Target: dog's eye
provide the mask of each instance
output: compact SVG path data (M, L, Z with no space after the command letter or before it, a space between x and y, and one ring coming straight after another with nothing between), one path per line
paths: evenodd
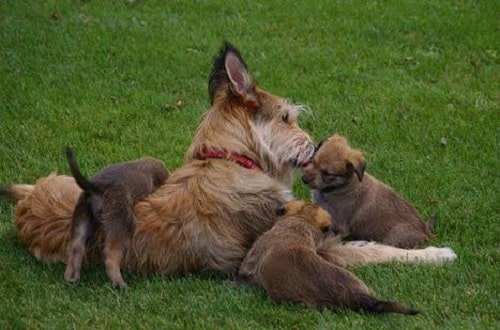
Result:
M288 123L289 118L289 114L288 113L284 113L282 116L282 121L286 123Z

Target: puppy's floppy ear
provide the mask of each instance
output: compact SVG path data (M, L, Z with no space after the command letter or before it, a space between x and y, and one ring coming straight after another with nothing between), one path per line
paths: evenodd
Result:
M226 55L224 64L227 75L229 79L231 91L236 96L240 98L244 106L249 110L254 110L260 107L260 103L255 93L255 86L247 70L246 64L244 62L239 53L236 49L230 49Z
M361 181L362 181L366 166L366 163L363 155L360 151L356 150L353 150L349 155L348 159L346 160L347 162L347 167L348 169L352 169L356 174L360 182Z

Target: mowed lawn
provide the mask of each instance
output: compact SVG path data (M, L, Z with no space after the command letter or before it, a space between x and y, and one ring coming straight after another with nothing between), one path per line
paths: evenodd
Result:
M170 170L180 166L200 118L208 104L207 79L212 59L225 39L239 47L253 76L261 87L309 107L299 122L317 141L335 132L348 136L352 145L365 151L368 171L407 197L426 218L437 214L438 221L432 245L453 247L459 257L456 261L442 266L389 264L358 267L352 270L370 286L380 298L402 301L422 311L417 317L322 311L273 302L259 289L233 286L224 276L193 275L180 278L123 274L131 289L121 293L111 287L102 266L84 268L81 283L72 286L63 282L64 265L37 262L18 240L12 220L14 207L4 199L0 199L0 328L154 329L255 329L272 328L295 329L499 329L500 259L500 62L500 2L496 1L237 1L34 1L2 0L0 8L0 183L31 183L53 171L69 173L62 149L69 144L74 147L84 172L91 174L110 163L150 155L164 160ZM310 199L308 190L297 180L294 188L297 198Z

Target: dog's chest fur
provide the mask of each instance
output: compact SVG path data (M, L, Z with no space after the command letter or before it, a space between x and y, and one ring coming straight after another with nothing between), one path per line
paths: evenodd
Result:
M259 170L246 169L228 160L206 160L202 161L191 161L173 173L165 184L136 207L138 222L134 240L142 241L141 235L149 235L153 232L157 233L159 241L166 242L159 249L147 255L142 254L143 262L152 263L151 267L167 272L186 271L209 269L228 271L237 271L239 264L256 238L271 227L277 219L274 215L278 207L292 199L291 190ZM150 229L147 219L149 214L156 214L164 219L165 226L171 226L174 222L178 227L174 233L182 232L183 236L167 234L175 231L167 228ZM174 246L182 260L190 259L190 262L183 262L186 268L171 271L170 266L178 263L160 256L174 257L167 251ZM144 268L143 263L136 268ZM203 232L203 238L199 237ZM195 268L187 268L196 265Z

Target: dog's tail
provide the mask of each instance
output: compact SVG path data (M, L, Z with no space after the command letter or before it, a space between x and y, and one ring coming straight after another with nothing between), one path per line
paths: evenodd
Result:
M5 196L10 200L16 202L23 199L27 196L31 194L34 189L34 185L24 184L10 184L0 187L0 194Z
M73 151L71 147L68 146L66 149L66 156L69 166L71 172L76 182L84 191L88 193L100 194L103 192L99 188L92 184L92 182L86 177L82 174L80 170Z
M438 218L436 213L435 215L434 215L428 219L425 223L429 232L434 233Z
M409 307L397 302L387 301L383 301L376 298L368 295L364 295L362 299L362 305L361 309L368 312L375 313L399 313L409 315L415 315L419 313L418 310Z

